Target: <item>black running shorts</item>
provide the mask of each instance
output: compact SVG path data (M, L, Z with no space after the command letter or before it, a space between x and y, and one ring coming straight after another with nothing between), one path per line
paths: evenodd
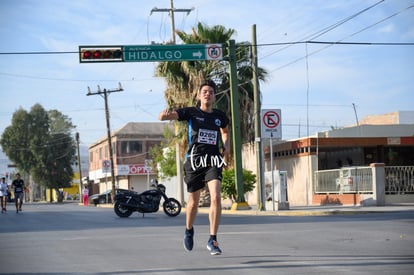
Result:
M205 186L206 183L212 180L217 179L221 181L222 177L222 168L217 167L213 166L204 167L200 167L194 170L192 166L190 161L187 159L184 164L184 182L186 183L188 192L191 193L201 189Z

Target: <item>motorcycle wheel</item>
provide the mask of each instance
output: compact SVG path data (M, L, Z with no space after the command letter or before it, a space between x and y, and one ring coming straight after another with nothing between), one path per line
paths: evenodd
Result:
M180 214L181 210L181 204L176 199L172 198L168 198L163 204L163 209L166 215L172 217L178 216Z
M133 212L133 211L122 206L120 201L116 201L114 205L114 211L118 217L125 218L130 217Z

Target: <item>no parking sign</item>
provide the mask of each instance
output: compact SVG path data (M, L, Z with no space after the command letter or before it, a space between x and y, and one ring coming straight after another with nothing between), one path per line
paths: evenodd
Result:
M264 109L262 110L261 111L261 119L262 123L261 128L261 137L264 138L277 138L281 139L282 138L281 117L281 110L279 109Z
M103 160L102 163L102 173L110 173L111 171L111 161L109 160Z

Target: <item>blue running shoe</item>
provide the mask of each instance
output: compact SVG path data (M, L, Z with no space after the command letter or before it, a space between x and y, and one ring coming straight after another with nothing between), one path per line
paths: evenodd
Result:
M187 251L191 251L193 248L194 243L193 239L194 233L194 228L193 226L191 230L185 230L184 238L184 242L183 242L185 250Z
M211 239L208 241L207 248L210 252L211 255L220 255L222 252L218 245L218 242L214 240Z

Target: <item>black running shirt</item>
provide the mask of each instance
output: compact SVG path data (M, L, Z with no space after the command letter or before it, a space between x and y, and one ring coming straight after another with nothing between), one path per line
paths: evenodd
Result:
M201 154L218 155L220 152L219 147L220 149L221 135L220 128L224 128L228 126L229 120L225 114L225 113L217 109L213 109L212 113L205 112L197 107L187 107L185 108L177 109L178 117L179 121L188 121L188 137L189 145L187 154L191 153Z
M12 182L12 186L14 187L14 192L17 193L23 193L24 185L24 181L21 179L16 179Z

